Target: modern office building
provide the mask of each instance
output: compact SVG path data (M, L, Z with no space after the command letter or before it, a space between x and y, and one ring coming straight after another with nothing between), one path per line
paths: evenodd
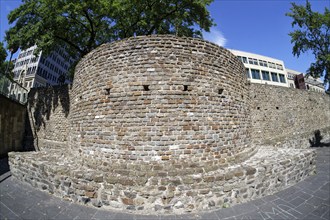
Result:
M52 52L48 57L44 56L41 51L38 56L33 55L37 47L33 45L33 47L20 51L15 63L13 71L14 75L14 80L20 84L29 91L32 87L39 87L55 85L65 83L69 83L68 76L68 71L70 67L74 61L74 59L68 55L64 49L60 48ZM15 90L14 85L13 86L12 90ZM22 96L26 96L26 94L22 94Z
M276 59L256 54L241 51L237 50L230 50L233 54L237 56L243 63L246 69L246 74L248 79L253 83L257 83L273 85L278 86L288 87L287 75L283 61Z
M246 73L247 77L251 83L257 83L294 88L303 89L316 92L325 92L322 81L319 79L315 79L311 77L306 78L303 74L297 71L285 68L284 61L260 55L242 51L229 49L232 53L238 57L243 63L246 69Z

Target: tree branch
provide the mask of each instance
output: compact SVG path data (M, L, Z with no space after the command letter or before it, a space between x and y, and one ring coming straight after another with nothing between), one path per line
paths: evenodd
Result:
M63 41L71 46L77 50L81 55L82 56L86 54L87 53L78 46L67 39L63 37L56 35L54 35L54 37Z
M96 34L95 33L93 22L88 13L86 10L83 10L84 14L85 12L86 17L89 22L91 29L90 33L91 33L89 40L87 45L89 49L91 49L93 44L94 43Z

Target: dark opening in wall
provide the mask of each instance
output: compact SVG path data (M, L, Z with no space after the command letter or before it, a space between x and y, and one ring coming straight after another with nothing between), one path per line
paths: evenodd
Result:
M280 107L276 107L277 111L279 108Z
M257 107L257 110L260 110L260 107Z
M188 91L188 85L184 85L183 91Z
M149 85L143 85L144 91L149 91L150 89L149 90Z
M220 88L222 89L218 89L218 94L222 94L224 90L225 89Z
M110 94L110 88L106 88L105 90L105 94L108 95Z

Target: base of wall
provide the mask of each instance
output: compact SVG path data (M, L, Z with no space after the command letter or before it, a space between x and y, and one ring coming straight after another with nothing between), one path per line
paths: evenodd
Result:
M256 145L265 146L272 146L282 148L300 148L319 147L323 145L323 144L327 144L330 139L330 127L325 127L320 129L312 131L313 132L297 133L288 137L277 137L273 139L263 140L260 141L260 143L255 143Z
M9 161L12 175L18 179L28 183L35 187L60 197L76 202L108 209L124 210L128 212L145 213L181 213L215 209L226 207L275 193L304 179L315 172L315 158L316 154L314 150L306 149L261 148L254 156L240 164L215 171L170 178L159 175L145 179L134 179L124 175L112 175L111 171L103 172L96 167L92 169L85 166L92 161L77 160L78 156L71 155L66 152L55 150L51 150L40 152L9 152ZM104 164L112 161L101 161Z

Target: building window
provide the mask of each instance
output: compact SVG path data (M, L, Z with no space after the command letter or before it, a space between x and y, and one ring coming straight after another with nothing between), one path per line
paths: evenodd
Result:
M310 88L309 85L306 85L307 90L311 89Z
M271 81L270 80L269 72L267 71L262 71L262 76L263 80Z
M245 57L237 56L243 63L247 63L247 58Z
M276 68L280 70L283 70L283 66L280 64L276 64Z
M260 71L255 69L251 69L251 74L253 79L260 79Z
M268 65L270 68L276 69L275 63L269 62Z
M293 83L290 83L290 87L293 88L294 88L294 87Z
M262 60L259 60L259 65L261 66L268 67L267 62Z
M251 78L250 75L249 70L250 69L246 68L246 74L247 78Z
M249 58L249 64L258 65L258 63L257 59Z
M272 81L277 82L278 82L278 78L277 73L272 72L271 75Z
M283 74L279 74L279 78L281 83L286 83L285 76Z

